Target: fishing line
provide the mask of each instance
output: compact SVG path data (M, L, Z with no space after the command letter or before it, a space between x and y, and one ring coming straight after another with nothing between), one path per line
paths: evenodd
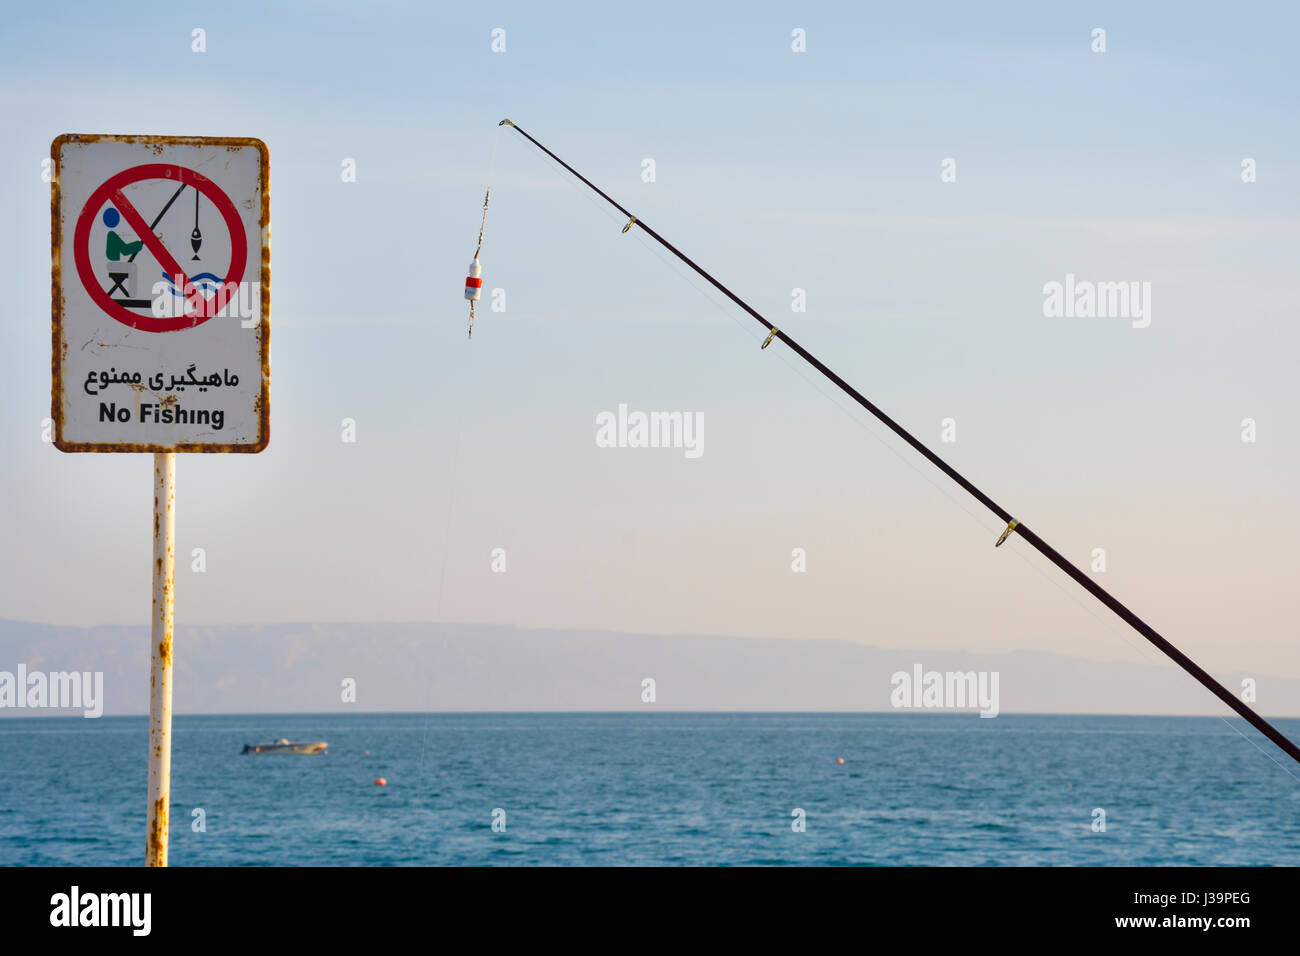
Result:
M639 227L764 327L769 332L761 347L765 349L777 339L798 355L1001 520L1008 523L994 546L999 548L1013 533L1017 534L1191 676L1299 763L1300 748L1108 592L1063 556L1025 524L1017 519L817 358L645 223L512 121L505 119L498 125L511 127L626 217L623 233Z
M465 297L469 302L469 315L467 333L467 339L471 339L475 316L475 303L481 297L482 283L482 273L479 257L482 247L491 190L491 181L494 170L497 146L500 138L493 136L487 173L488 185L485 192L480 227L473 257L468 270L465 287Z
M450 480L448 486L447 503L444 521L443 545L443 554L439 576L437 597L434 618L439 624L443 624L442 613L446 573L451 545L451 533L452 519L457 498L458 480L460 472L462 439L464 427L464 416L456 416L457 424L450 465ZM427 749L427 741L432 709L426 716L423 731L420 761L417 773L417 792L424 794L425 756ZM470 380L475 379L471 367L467 375ZM474 360L467 357L464 361L468 364ZM425 797L425 809L428 809L428 801Z
M475 315L473 306L481 293L481 270L478 260L482 247L491 188L500 137L494 135L491 139L486 178L488 182L485 193L480 228L472 261L466 283L465 296L469 301L469 315L467 339L471 339ZM463 426L463 417L457 416L457 425L450 468L451 474L443 537L444 545L434 617L440 621L443 603L448 556L451 547L450 534L459 475ZM423 793L425 757L430 718L427 714L423 731L420 762L417 775L418 792ZM476 280L472 286L470 280Z

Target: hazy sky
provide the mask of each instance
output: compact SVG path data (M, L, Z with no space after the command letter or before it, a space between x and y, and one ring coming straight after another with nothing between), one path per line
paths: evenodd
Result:
M844 639L885 646L985 650L1033 648L1094 658L1152 659L1158 655L1016 538L995 553L1000 523L778 345L761 352L759 327L685 271L498 121L508 115L725 281L1081 566L1105 547L1103 584L1209 669L1300 675L1295 606L1300 448L1296 262L1300 248L1295 9L1279 3L1234 10L1193 4L845 5L554 5L236 3L23 6L8 10L0 35L0 256L6 276L0 351L4 412L0 419L0 617L66 624L144 623L149 615L150 456L61 454L41 438L50 403L49 187L40 177L51 139L64 131L258 136L270 146L272 211L271 447L260 456L182 456L178 464L178 622L419 620ZM596 447L596 415L618 408L702 413L704 452ZM1078 280L1150 282L1152 319L1044 317L1045 283ZM471 343L461 289L486 185L494 187L482 259L486 289L505 289L506 313L483 304ZM807 573L791 573L792 548L807 550ZM206 573L189 570L192 548L206 549ZM792 289L806 289L807 313L792 313ZM507 572L491 572L492 549L506 549ZM1242 183L1242 159L1255 159L1258 182ZM1257 420L1258 441L1242 442L1242 419ZM957 441L940 442L942 419L955 419ZM342 419L356 420L356 443L341 441ZM807 52L791 52L793 29L806 30ZM206 30L206 53L191 52L193 29ZM1106 53L1091 52L1095 27L1106 29ZM491 52L493 28L505 29L506 52ZM940 181L944 159L956 160L956 182Z

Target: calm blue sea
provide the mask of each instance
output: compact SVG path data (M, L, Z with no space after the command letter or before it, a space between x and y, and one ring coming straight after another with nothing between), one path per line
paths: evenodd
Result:
M618 864L1300 865L1300 784L1280 751L1217 718L925 715L688 714L365 714L348 716L191 716L174 721L171 865ZM0 865L137 865L144 857L147 719L58 717L0 720ZM242 756L242 745L278 737L329 740L327 756ZM1093 832L1094 808L1106 811L1106 832ZM792 831L795 808L805 811L806 832ZM505 811L505 833L491 829L495 809ZM1282 730L1300 739L1300 721L1279 721ZM196 808L204 810L206 832L193 830Z

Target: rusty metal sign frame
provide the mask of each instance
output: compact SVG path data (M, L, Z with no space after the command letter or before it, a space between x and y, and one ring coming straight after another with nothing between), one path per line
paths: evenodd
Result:
M90 134L60 134L51 144L52 175L51 188L52 340L52 413L55 447L64 452L127 453L259 453L268 446L270 437L269 383L270 379L270 195L268 146L261 140L249 137L226 137ZM258 420L259 442L246 444L178 443L174 444L69 442L62 439L62 359L66 356L67 345L63 337L63 309L61 248L63 237L60 154L63 145L104 143L108 142L148 146L187 146L224 147L232 151L249 148L258 150L260 161L260 188L259 234L262 238L260 254L260 274L261 390L255 404Z

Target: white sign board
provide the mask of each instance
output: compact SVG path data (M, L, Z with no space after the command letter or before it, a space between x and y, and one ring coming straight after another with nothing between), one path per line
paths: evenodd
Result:
M69 452L260 452L269 442L269 165L266 145L256 139L78 135L60 135L53 143L53 412L56 447Z

